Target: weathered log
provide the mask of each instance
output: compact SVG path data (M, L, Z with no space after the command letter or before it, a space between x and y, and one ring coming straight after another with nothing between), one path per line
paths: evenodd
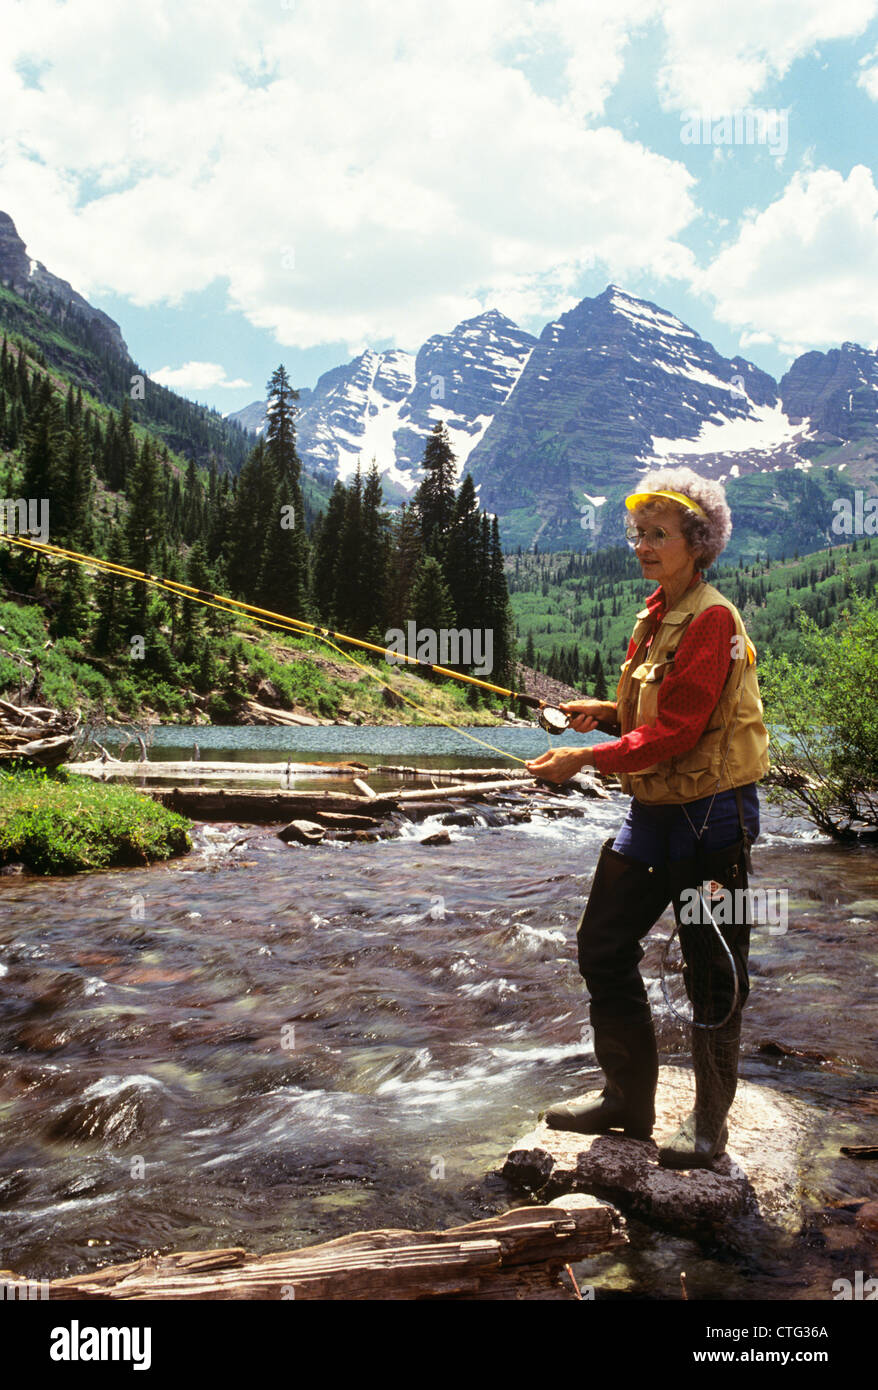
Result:
M259 716L265 722L276 725L305 726L320 726L321 720L314 716L306 714L300 714L263 705L253 700L247 700L243 707L250 714Z
M364 799L371 801L377 798L376 792L362 778L353 778L353 785L358 791Z
M39 766L53 768L59 765L69 753L73 745L73 734L79 718L40 706L16 705L6 700L0 700L0 760L19 760Z
M286 822L299 817L312 815L321 810L344 812L361 812L367 803L371 814L382 816L390 814L396 807L393 800L366 803L363 797L332 791L293 791L253 789L171 788L137 787L139 793L157 800L167 807L194 819L207 820L239 821L267 824L274 822Z
M333 1300L502 1299L528 1296L540 1299L576 1297L568 1284L562 1284L558 1277L565 1264L626 1243L612 1208L594 1198L577 1195L543 1206L518 1208L494 1217L441 1231L376 1230L345 1236L315 1246L257 1257L240 1247L145 1258L85 1274L48 1281L50 1300ZM0 1278L12 1282L23 1277L1 1270Z
M338 830L361 830L368 831L380 829L379 822L371 817L353 813L344 813L332 811L319 811L314 814L317 821L329 829Z
M279 781L289 776L297 778L310 775L319 777L337 776L350 778L352 771L362 769L362 764L354 763L340 764L285 762L259 763L196 761L153 761L145 765L142 761L122 760L109 757L105 759L93 759L85 762L68 764L66 770L78 774L102 778L109 776L120 777L142 777L145 773L152 779L178 778L182 775L204 780L221 776L228 779L241 778L253 779L263 777Z
M402 765L378 765L371 770L380 774L391 774L403 776L408 779L422 779L432 781L438 784L463 781L489 781L501 778L508 780L530 780L530 774L525 771L503 768L473 769L433 769Z
M390 798L400 805L427 800L438 800L455 798L468 799L475 797L482 797L489 793L497 791L509 791L518 794L524 784L520 779L516 782L511 782L508 778L487 783L465 782L443 787L421 789L378 794L375 798L377 803L386 798ZM532 783L534 779L527 779Z

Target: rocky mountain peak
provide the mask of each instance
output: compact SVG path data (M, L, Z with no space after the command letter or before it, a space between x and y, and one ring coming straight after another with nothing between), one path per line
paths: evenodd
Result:
M10 215L0 210L0 280L24 298L35 302L61 325L72 315L85 321L93 328L104 346L124 359L129 360L128 350L118 325L106 314L90 305L70 284L49 272L42 263L31 259Z

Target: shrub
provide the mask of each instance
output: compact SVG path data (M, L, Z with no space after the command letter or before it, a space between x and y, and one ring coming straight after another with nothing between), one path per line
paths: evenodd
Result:
M878 826L878 606L874 596L855 589L847 606L833 625L822 629L808 615L800 615L800 642L796 660L784 654L769 658L760 669L760 683L772 734L771 755L777 783L769 791L771 798L806 815L816 825L837 839L855 839L857 826Z

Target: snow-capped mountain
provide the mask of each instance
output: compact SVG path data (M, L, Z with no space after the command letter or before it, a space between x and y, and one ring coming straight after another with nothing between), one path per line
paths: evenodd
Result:
M462 322L450 334L431 337L417 353L369 351L322 376L312 392L303 392L297 424L300 455L306 470L344 480L376 459L389 501L402 499L416 487L425 440L437 419L446 422L460 473L471 471L483 505L499 515L506 545L589 546L621 541L622 497L651 466L687 464L733 485L752 474L808 473L814 455L878 425L878 355L850 344L826 354L809 353L795 363L781 385L742 356L727 358L671 312L611 285L599 296L584 299L533 338L495 310ZM786 481L776 487L781 522L789 521L797 486ZM234 415L247 429L263 428L265 407L257 403ZM761 492L748 527L757 533L759 511L776 505Z
M297 420L297 446L305 469L348 480L359 463L365 471L375 458L389 495L405 496L415 488L426 441L437 420L445 422L461 475L471 454L504 404L520 375L537 340L494 309L457 325L449 334L431 336L415 355L398 349L381 353L367 350L349 363L322 374L312 392L302 393ZM258 434L264 427L264 405L252 405L229 417Z
M471 471L483 506L499 515L505 546L599 546L621 540L624 495L650 466L685 463L728 482L736 511L734 546L773 550L789 541L803 549L830 540L831 499L846 487L878 488L878 353L852 343L797 358L779 384L742 356L727 358L668 310L611 286L552 321L537 339L492 309L428 339L417 352L370 350L322 375L313 389L301 388L297 424L299 450L305 470L329 482L377 462L388 503L412 496L426 441L437 420L445 422L460 472ZM119 363L124 375L136 370L117 324L30 256L9 215L0 211L0 280L48 323L59 324L86 346L74 365L84 386L101 394L117 392ZM211 413L156 387L142 409L148 417L151 401L169 447L226 457L238 467L247 447L240 430L229 430ZM265 402L255 402L228 417L253 436L265 427ZM21 304L9 309L13 328L24 322ZM49 334L44 349L55 351Z
M468 462L484 506L503 515L515 510L517 540L548 545L583 544L584 513L593 542L619 540L621 529L620 508L603 504L635 483L638 475L653 466L686 464L718 477L736 476L759 468L803 465L796 448L811 430L806 416L795 425L784 412L775 380L741 357L724 358L704 339L670 312L610 285L600 296L586 299L544 329L501 415Z

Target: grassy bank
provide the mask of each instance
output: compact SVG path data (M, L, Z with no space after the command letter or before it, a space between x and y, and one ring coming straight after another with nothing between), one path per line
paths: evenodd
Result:
M466 684L431 678L357 650L353 652L357 665L315 638L276 638L251 621L227 622L209 636L208 659L191 664L169 662L160 672L124 653L96 658L77 637L51 638L44 610L38 605L23 606L10 600L0 600L0 692L15 700L22 684L31 681L38 662L40 671L39 700L64 711L79 708L86 720L235 724L252 721L246 716L249 699L277 709L290 709L328 720L344 719L359 724L480 724L488 726L502 723L499 699L477 695ZM423 713L386 691L368 670L427 712Z
M142 865L190 850L190 822L129 788L98 784L85 777L24 770L0 773L0 864L19 862L38 874L63 874L124 865Z

